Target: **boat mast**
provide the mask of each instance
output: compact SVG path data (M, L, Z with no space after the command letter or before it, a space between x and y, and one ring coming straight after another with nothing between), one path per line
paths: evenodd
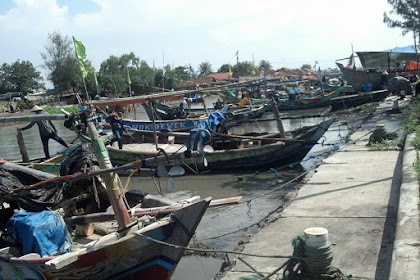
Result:
M123 200L123 194L122 194L118 184L118 176L115 172L111 172L103 175L104 182L106 186L108 193L109 198L116 218L118 223L119 228L124 228L130 221L130 217L128 213L127 208ZM92 148L97 158L99 165L100 169L111 169L112 165L106 148L102 138L101 139L94 125L89 118L87 122L88 129L92 142Z

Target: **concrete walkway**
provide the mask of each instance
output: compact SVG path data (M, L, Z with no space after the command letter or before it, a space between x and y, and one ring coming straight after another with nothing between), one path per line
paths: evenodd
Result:
M404 219L398 211L399 196L402 177L402 165L403 151L371 151L366 145L371 131L379 124L383 124L388 132L396 131L403 116L385 113L393 107L392 99L380 104L373 117L351 136L350 144L326 159L316 170L313 176L304 183L294 201L280 214L280 218L257 233L244 248L244 252L267 255L291 255L293 251L291 242L294 237L303 233L304 229L315 226L326 227L329 232L329 240L333 244L334 254L333 265L341 270L344 274L363 279L391 279L391 265L393 275L402 269L395 264L407 261L400 253L394 262L392 258L395 233L400 231L398 220ZM286 260L252 257L241 257L260 272L267 274L280 266ZM412 252L409 265L403 268L408 270L405 275L400 274L392 279L420 279L420 270L413 271L419 263L418 253ZM242 276L252 275L252 270L238 260L235 266L224 275L223 279L238 279ZM406 245L415 250L419 240L415 232L413 238L407 241L403 231L399 247L402 251ZM410 209L410 217L417 215L417 219L411 218L407 223L416 223L409 228L419 231L418 216L418 206L416 210ZM412 166L412 161L404 164ZM416 194L418 203L418 184ZM411 188L411 193L417 188ZM401 109L404 102L400 102Z

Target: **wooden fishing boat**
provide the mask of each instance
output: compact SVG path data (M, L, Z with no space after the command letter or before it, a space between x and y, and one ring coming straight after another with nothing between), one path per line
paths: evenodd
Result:
M181 106L170 106L160 103L153 101L149 101L141 104L144 109L150 120L173 120L177 119L196 118L205 117L205 112L200 113L192 112L188 112L186 108L181 108Z
M172 120L188 118L194 117L195 118L205 118L207 117L204 112L200 114L201 113L189 113L185 110L178 107L169 106L164 104L153 102L149 102L149 104L143 103L142 104L150 120L153 120L153 118L160 120ZM267 105L263 104L257 107L242 106L238 106L233 104L229 104L225 109L221 108L224 112L226 120L231 121L244 121L259 118L263 116L266 110Z
M171 215L155 221L146 219L131 224L122 230L104 235L94 234L88 237L76 239L71 252L56 256L42 256L35 254L20 255L14 247L5 247L0 250L0 275L2 279L76 279L170 279L183 253L184 249L176 246L186 247L208 206L210 199L206 199L182 208ZM165 245L169 244L174 246Z
M187 171L226 170L238 168L257 167L272 164L283 164L293 162L297 162L304 158L305 156L334 121L331 119L314 126L304 127L286 134L287 138L279 138L279 134L267 134L263 135L255 133L237 136L229 135L222 135L214 136L210 142L199 152L188 150L185 144L168 143L164 144L158 144L158 149L156 149L156 144L148 143L141 143L125 144L121 150L116 147L108 147L108 152L113 163L116 164L124 164L134 160L152 158L149 160L143 160L144 167L156 167L156 156L164 154L164 156L158 157L161 164L167 167L180 166L187 167Z
M157 131L187 131L196 126L199 121L206 118L204 117L197 118L176 119L172 120L155 120L154 122L149 120L142 120L122 119L123 125L131 128L132 129L139 130L154 131L154 126Z
M230 121L239 122L257 119L262 117L266 111L267 109L267 104L260 105L262 106L252 108L250 107L242 107L234 105L228 107L227 112L226 110L225 116L226 120Z
M369 92L361 92L356 94L344 95L333 98L327 102L332 107L332 111L359 106L366 103L377 102L385 98L389 93L387 89L379 90Z
M336 62L337 66L339 67L343 74L346 80L353 88L356 92L365 91L371 91L383 89L387 82L389 75L386 75L382 72L378 72L374 69L367 69L363 70L350 68L344 66L343 64ZM362 90L367 86L370 90Z
M377 90L369 92L362 92L351 94L341 94L337 91L338 92L332 92L328 94L321 97L315 97L309 100L300 100L291 101L287 100L279 103L278 108L279 111L295 110L306 109L310 109L322 107L327 106L331 106L331 110L333 111L345 108L349 108L361 105L367 103L380 101L388 95L388 90L384 89L385 90Z
M167 203L165 209L137 213L142 205L132 206L131 218L122 197L115 173L117 169L112 167L102 141L93 124L88 121L88 128L96 160L78 151L73 154L75 160L63 164L62 171L67 172L75 168L80 172L59 177L48 174L41 177L45 173L20 166L8 165L10 173L0 173L4 178L12 178L16 181L7 185L3 185L7 180L0 180L0 201L2 205L9 204L8 208L1 208L1 228L12 242L2 238L7 245L0 249L0 279L170 279L173 272L210 202L211 198L179 205L175 203L177 207L168 212L172 205ZM66 214L77 212L78 208L72 208L77 202L84 201L87 197L94 200L93 207L83 208L93 214L80 215L63 219L61 215L52 211L41 211L47 207L52 209L63 208ZM112 208L111 212L90 212L95 208L99 210L106 206L101 199L104 189ZM27 218L38 215L50 214L54 221L37 219L35 223L27 224ZM80 185L80 179L92 179L91 185L94 190L92 194L85 194L86 188ZM73 226L81 226L75 231L79 234L72 240L66 224ZM33 213L19 211L15 213L14 208L21 207ZM138 162L124 167L131 168L140 167ZM66 193L72 197L63 202L62 198ZM107 222L111 219L117 220L118 224ZM16 222L19 217L24 217L25 221ZM94 222L99 224L100 231L95 228ZM5 227L4 219L10 217ZM87 168L91 172L83 173ZM101 169L96 170L97 163ZM79 184L71 184L77 180ZM54 250L49 249L52 244Z
M116 227L115 223L106 221L115 220L117 215L112 212L102 212L63 218L68 226L94 227L93 233L81 235L76 227L77 234L72 241L71 250L60 254L43 254L39 252L26 252L15 242L8 244L2 233L3 246L0 250L0 279L163 279L170 279L182 255L202 217L210 203L212 198L201 200L194 199L181 203L168 202L159 200L153 201L153 197L149 196L148 200L132 206L132 221L121 228ZM18 197L20 206L33 211L42 211L42 209L70 206L77 201L73 198L68 200L64 203L52 204L56 195L63 186L51 189L52 185L56 186L63 181L75 180L79 177L92 177L103 172L113 172L114 170L100 170L93 174L86 174L60 177L7 162L0 164L0 170L6 170L23 182L31 182L32 185L5 190L3 186L0 197L3 206L9 202L10 208L2 208L1 223L4 230L4 219L10 217L14 212L14 208L18 205L14 202ZM164 205L164 207L142 208L146 205ZM126 200L139 203L137 194L135 199L131 198ZM50 190L48 195L39 195L44 191ZM31 235L25 235L24 241ZM43 214L49 211L37 212ZM6 229L11 230L9 224ZM7 174L1 174L9 178Z
M334 91L323 95L312 96L314 97L312 97L295 99L296 100L283 99L279 100L278 105L278 110L281 111L291 110L304 109L311 109L315 108L328 106L329 100L330 100L341 95L339 91Z

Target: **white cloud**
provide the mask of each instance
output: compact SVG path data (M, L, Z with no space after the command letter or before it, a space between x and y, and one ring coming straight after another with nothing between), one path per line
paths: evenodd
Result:
M175 66L190 64L195 68L203 61L209 61L215 70L223 63L235 63L235 53L239 48L241 60L269 60L276 67L286 66L295 67L318 60L321 67L334 66L334 60L350 55L352 43L356 50L379 50L412 44L412 35L402 36L399 29L389 29L382 21L382 13L389 10L386 0L355 0L350 2L342 0L328 0L310 1L304 0L286 1L272 0L259 2L251 1L229 1L163 0L145 1L127 0L123 1L111 0L93 0L97 7L93 12L84 12L83 7L77 12L70 14L68 5L72 4L69 0L66 5L58 5L55 0L14 0L15 7L0 16L0 37L3 44L0 50L0 63L5 62L9 63L19 59L29 60L35 65L42 64L40 54L46 44L48 34L57 31L65 35L74 36L85 44L89 58L97 68L111 55L119 55L132 51L150 64L154 62L159 68L162 63L162 53L165 52L165 62Z

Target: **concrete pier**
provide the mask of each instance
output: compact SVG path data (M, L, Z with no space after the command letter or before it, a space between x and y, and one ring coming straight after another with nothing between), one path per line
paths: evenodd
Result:
M404 150L375 151L366 146L371 133L378 124L383 124L388 132L393 132L401 126L402 114L391 114L394 100L392 98L381 103L376 110L374 116L360 127L350 138L350 142L324 161L302 185L295 200L281 213L276 221L261 229L244 247L244 252L265 255L291 255L293 251L291 242L294 237L303 233L307 227L323 227L328 229L329 239L332 244L335 255L332 264L345 274L364 279L420 279L419 252L419 211L418 206L419 190L417 181L407 175L401 176L405 172L415 172L412 166L415 156L403 162ZM241 257L258 271L266 275L282 265L285 260L256 257ZM222 279L238 279L242 276L250 276L254 272L240 261L223 275ZM400 188L404 183L405 177L418 187L405 188L404 197L417 197L411 205L398 206L406 200L400 200ZM403 111L408 101L400 102L399 108ZM405 257L406 247L410 249L409 256ZM410 143L406 143L405 149L410 149ZM269 279L276 279L278 274Z

